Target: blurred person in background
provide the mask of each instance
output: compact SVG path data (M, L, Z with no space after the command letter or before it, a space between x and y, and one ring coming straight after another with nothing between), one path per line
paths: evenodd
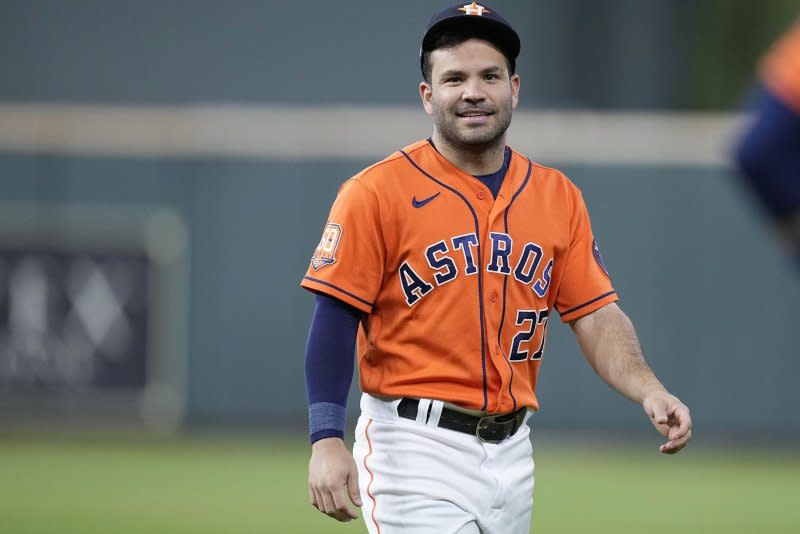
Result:
M754 105L752 121L736 146L735 157L744 181L773 221L800 265L800 19L790 30L774 45L761 62L759 93Z

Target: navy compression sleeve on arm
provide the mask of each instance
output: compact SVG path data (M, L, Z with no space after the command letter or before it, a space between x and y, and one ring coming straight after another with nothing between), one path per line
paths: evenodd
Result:
M305 357L305 372L309 414L309 430L311 443L327 437L344 437L346 402L353 375L354 365L354 354L357 332L362 312L334 298L317 294L307 341Z
M754 107L754 122L739 143L735 155L740 168L743 172L747 184L772 216L778 219L787 217L800 210L800 116L769 92L762 89Z

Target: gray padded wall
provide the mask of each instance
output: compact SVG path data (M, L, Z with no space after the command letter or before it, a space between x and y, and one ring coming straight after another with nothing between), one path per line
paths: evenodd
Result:
M189 422L216 425L245 424L298 426L305 425L303 349L313 299L298 286L339 183L359 170L366 162L303 162L163 161L7 155L0 156L0 197L2 204L159 205L174 207L186 219L191 239L189 346ZM706 432L741 432L800 433L800 422L795 409L800 397L794 382L800 374L796 304L800 298L800 284L790 266L726 171L683 168L603 167L567 166L563 167L584 192L593 220L594 229L625 309L636 323L649 359L664 381L692 406L698 425ZM637 407L619 397L598 380L580 354L568 329L554 322L549 334L539 391L543 405L535 424L567 428L646 424Z
M135 2L7 0L0 2L0 101L147 104L221 103L323 105L342 103L417 104L418 41L434 3L426 1L374 2L154 1ZM160 205L175 208L187 222L191 241L189 303L189 420L196 424L305 425L302 355L312 298L297 287L339 183L370 161L245 161L202 159L116 158L0 153L0 210L9 205ZM565 166L564 170L583 188L599 241L625 308L637 326L649 358L663 380L691 405L701 432L800 433L795 380L800 373L796 302L800 296L799 279L725 169ZM689 71L686 59L696 2L681 0L493 1L518 28L525 45L520 60L523 107L674 108L685 104ZM534 424L564 427L646 424L637 407L617 397L594 376L565 327L553 324L541 376L542 409Z

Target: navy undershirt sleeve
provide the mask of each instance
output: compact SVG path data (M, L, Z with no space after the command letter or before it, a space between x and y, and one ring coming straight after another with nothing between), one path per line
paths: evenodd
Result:
M754 107L754 122L737 147L736 158L744 174L746 183L772 216L779 219L787 217L800 210L800 117L770 92L762 89L759 94Z
M327 437L338 437L343 438L344 434L346 404L354 369L354 355L358 326L362 316L362 312L334 298L317 294L307 341L305 357L305 372L309 414L309 430L311 443Z

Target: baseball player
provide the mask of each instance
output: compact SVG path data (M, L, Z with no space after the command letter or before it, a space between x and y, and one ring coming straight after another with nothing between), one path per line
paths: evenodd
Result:
M789 32L777 42L764 59L761 66L762 87L754 108L754 120L741 139L736 151L736 158L746 183L773 219L800 262L800 19Z
M474 2L448 7L434 14L422 38L420 95L424 109L433 118L433 136L404 147L342 184L301 286L317 294L305 355L312 451L309 467L309 499L318 510L343 522L358 517L348 500L361 508L370 533L518 533L529 532L534 478L528 419L538 408L535 385L545 349L548 322L556 315L571 326L588 361L605 381L640 405L666 440L660 451L671 454L684 447L692 435L689 409L663 387L645 362L633 326L616 304L618 299L592 233L588 213L579 190L559 171L538 164L505 145L505 134L518 100L520 78L514 70L521 43L516 32L494 8ZM345 401L352 376L355 341L362 397L352 456L343 443Z

